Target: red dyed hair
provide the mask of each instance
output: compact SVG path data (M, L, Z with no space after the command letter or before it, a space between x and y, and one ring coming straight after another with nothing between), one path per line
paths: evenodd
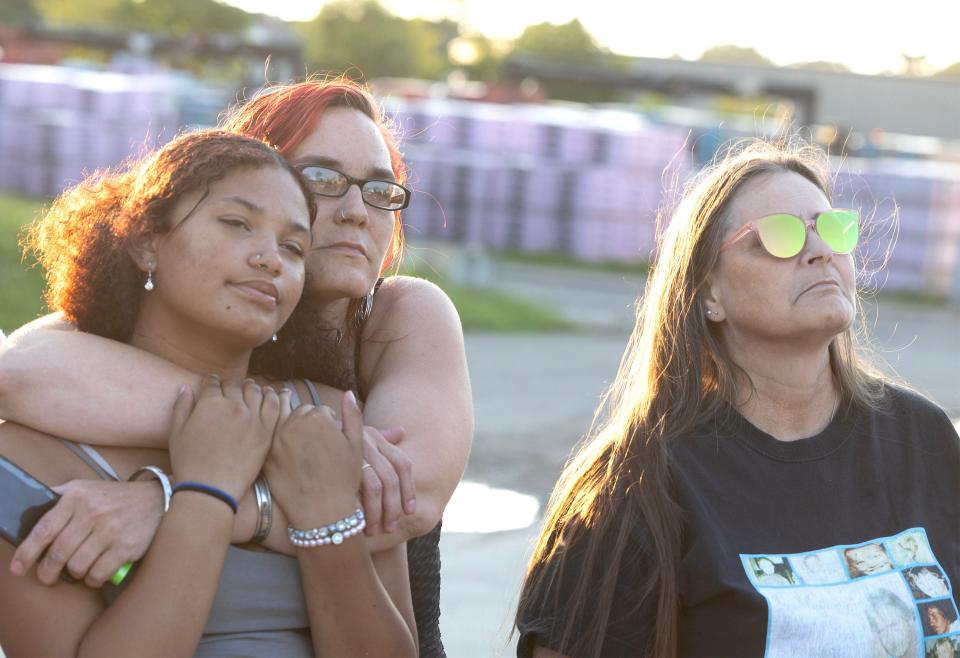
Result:
M341 76L333 78L311 79L299 83L272 86L259 95L234 109L220 121L222 129L271 143L285 158L300 146L314 129L322 114L330 107L346 107L358 110L371 119L380 131L390 154L391 166L397 181L402 184L406 181L407 171L392 123L388 120L368 89L345 77ZM400 214L396 210L393 234L381 270L381 274L397 261L402 251L404 239Z

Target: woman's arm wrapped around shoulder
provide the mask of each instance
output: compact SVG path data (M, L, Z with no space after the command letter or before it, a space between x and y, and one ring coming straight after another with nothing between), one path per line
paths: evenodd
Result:
M170 428L170 412L181 386L185 384L197 391L201 377L178 367L166 360L129 345L79 331L56 315L51 315L17 329L0 348L0 418L21 423L55 436L67 436L85 443L131 447L165 447Z
M433 530L464 472L472 441L474 426L474 413L461 324L456 309L445 293L432 283L411 277L396 276L386 278L379 291L361 343L360 380L366 394L364 417L366 423L375 427L402 427L405 435L396 445L409 457L416 486L415 504L405 509L397 528L378 528L389 532L371 537L374 546L390 546Z

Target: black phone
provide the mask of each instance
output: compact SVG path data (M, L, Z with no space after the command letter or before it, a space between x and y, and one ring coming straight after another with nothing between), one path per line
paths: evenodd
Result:
M0 455L0 537L18 547L26 538L31 530L45 513L55 505L60 496L47 486L13 462Z
M56 504L61 496L13 462L0 455L0 537L12 544L16 547L20 545L43 515ZM60 575L60 580L72 584L79 582L63 569Z

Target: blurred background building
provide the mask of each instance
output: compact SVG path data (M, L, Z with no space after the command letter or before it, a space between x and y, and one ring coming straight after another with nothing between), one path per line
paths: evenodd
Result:
M771 136L793 128L828 149L840 165L836 204L857 207L877 222L864 252L883 267L866 270L879 287L943 298L960 298L960 63L938 71L925 70L923 57L904 58L901 72L866 76L829 61L777 67L752 48L719 45L706 49L698 61L617 55L598 44L580 22L531 24L513 41L489 39L452 19L403 18L374 1L324 3L314 19L292 23L211 0L96 0L6 0L0 18L0 190L47 198L95 168L113 165L190 127L214 125L222 110L269 82L295 79L305 72L334 71L368 79L401 128L417 194L405 217L410 237L524 252L549 252L584 261L647 262L653 251L657 212L668 206L685 179L712 158L721 144L734 137ZM899 208L900 228L896 243L891 218Z

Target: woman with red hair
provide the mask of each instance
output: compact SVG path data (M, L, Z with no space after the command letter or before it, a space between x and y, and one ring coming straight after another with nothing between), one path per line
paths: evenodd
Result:
M427 539L409 544L411 573L429 574L425 587L418 588L421 577L412 578L423 655L442 655L437 622L439 583L437 544L441 514L464 469L472 436L473 412L459 317L446 295L431 283L408 277L382 275L401 253L403 237L399 213L410 200L404 185L406 172L393 132L369 93L350 81L336 79L273 87L240 107L224 120L223 129L269 142L309 179L317 206L303 299L277 339L254 352L251 371L280 378L303 378L326 384L311 391L317 402L334 403L342 390L354 390L364 403L364 420L369 426L401 429L384 435L368 427L365 438L362 500L367 516L367 543L374 556L430 532ZM134 348L81 332L55 316L31 324L12 335L0 356L0 416L97 445L165 446L171 406L182 383L197 386L200 377ZM153 532L142 523L142 505L119 505L118 496L96 496L91 486L70 486L48 533L28 539L11 568L23 574L55 536L51 549L38 564L38 578L51 583L63 567L94 584L102 583L125 561L138 558ZM146 538L138 541L94 529L107 506L110 518L127 520L127 532ZM94 370L104 375L95 385L84 374ZM421 566L424 552L431 561Z

